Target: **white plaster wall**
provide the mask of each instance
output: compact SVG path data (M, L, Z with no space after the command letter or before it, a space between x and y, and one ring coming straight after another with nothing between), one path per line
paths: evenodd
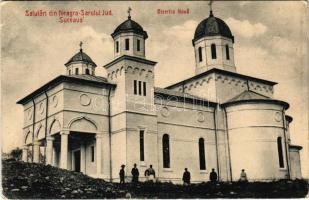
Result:
M111 137L112 145L112 180L116 182L119 182L119 173L122 164L126 165L127 143L127 133L124 129L124 131L117 132L112 134L112 139ZM127 165L126 168L128 167Z
M302 178L301 171L301 166L300 155L298 150L290 147L289 152L291 164L291 178L294 179L300 179Z
M144 58L145 56L145 41L143 37L143 36L133 33L121 33L114 38L114 52L115 58L121 57L123 55L127 55L139 57ZM129 50L126 50L125 47L125 39L129 38ZM137 51L137 39L141 40L140 41L140 51ZM117 54L116 49L116 41L120 42L119 43L119 51Z
M287 166L286 151L284 143L285 136L284 138L282 111L282 107L275 104L266 104L260 103L248 104L244 104L227 107L228 131L232 170L232 176L234 181L239 180L241 169L245 169L249 180L269 180L287 178ZM277 143L277 138L282 136L283 146L284 169L279 167Z

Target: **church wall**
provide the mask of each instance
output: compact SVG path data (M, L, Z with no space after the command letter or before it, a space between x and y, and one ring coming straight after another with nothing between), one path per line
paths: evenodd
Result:
M148 115L136 113L127 113L127 164L126 173L131 182L131 170L135 162L140 173L140 178L142 182L144 179L144 173L147 168L149 168L149 165L152 165L156 172L158 171L158 154L157 147L158 149L157 142L157 116L153 115ZM140 130L144 130L144 161L140 161Z
M291 178L294 179L300 179L302 178L301 173L301 169L300 154L298 149L290 147L289 150L290 159L291 167Z
M91 176L95 176L97 172L97 162L98 162L96 158L97 151L96 150L96 144L95 140L93 140L91 141L86 143L85 146L85 162L86 174ZM94 158L94 162L92 162L91 157L91 148L93 145L95 154L94 152L95 157Z
M260 103L248 104L244 104L227 107L228 131L233 179L234 181L239 180L241 169L245 169L249 180L270 180L283 178L287 178L287 163L285 149L282 113L282 107L274 104L266 104ZM282 143L284 163L284 168L279 168L277 140L278 137L282 137Z
M127 55L141 57L145 57L145 42L143 36L133 33L122 33L120 34L114 38L114 52L115 58L119 57L123 55ZM129 50L126 50L125 47L125 39L129 38ZM140 41L140 51L137 51L137 39L141 40ZM120 42L119 43L119 51L117 54L116 49L116 41Z
M111 142L112 144L112 155L111 153L112 159L112 177L113 181L119 182L119 170L121 169L121 165L123 164L126 165L126 161L127 143L127 131L125 130L121 130L121 131L113 133L112 134ZM126 168L128 167L127 165Z

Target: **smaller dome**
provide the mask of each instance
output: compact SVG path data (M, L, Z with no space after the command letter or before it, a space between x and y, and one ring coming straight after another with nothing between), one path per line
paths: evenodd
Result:
M132 32L138 34L143 35L144 39L147 39L148 37L147 32L143 30L142 26L138 24L138 23L131 19L130 15L127 20L120 24L114 31L111 35L113 38L119 34L122 33L128 32Z
M65 65L66 66L67 66L72 63L75 62L84 62L88 64L90 64L96 67L97 66L91 58L85 53L84 53L82 49L80 49L80 51L73 56Z
M211 12L209 17L200 22L197 27L195 31L194 37L195 38L191 41L194 42L203 37L210 36L221 36L229 38L234 42L234 37L231 32L230 28L228 26L224 21L219 18L213 16L212 12Z

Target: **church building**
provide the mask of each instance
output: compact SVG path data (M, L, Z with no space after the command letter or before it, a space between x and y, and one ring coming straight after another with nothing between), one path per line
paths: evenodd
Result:
M87 175L115 182L119 181L120 166L125 164L126 181L132 181L131 170L135 162L140 172L140 180L145 181L144 172L152 164L158 181L170 181L180 184L185 167L191 172L191 182L209 182L209 174L214 167L220 181L238 181L242 168L246 171L249 181L268 181L280 179L292 179L301 178L300 153L301 147L291 143L289 125L294 118L285 114L290 104L273 98L275 82L237 73L234 58L234 37L228 25L210 11L209 16L197 25L192 41L195 56L195 75L165 88L159 88L154 85L154 70L157 63L145 57L145 45L148 35L141 25L134 21L131 16L117 27L111 35L114 42L114 59L103 66L107 72L107 77L96 76L97 65L85 52L82 48L65 64L66 74L60 75L17 102L22 105L24 110L23 141L23 161L28 162L42 163L69 170L81 172Z

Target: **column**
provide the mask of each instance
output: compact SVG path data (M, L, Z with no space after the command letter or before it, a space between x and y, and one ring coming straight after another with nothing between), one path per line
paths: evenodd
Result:
M57 152L55 147L53 147L53 159L52 166L58 167L57 166Z
M96 160L97 172L97 176L98 178L102 177L102 141L103 135L97 134L96 135Z
M83 143L82 142L80 151L81 153L81 159L80 157L81 161L81 169L80 167L81 172L85 174L86 172L86 153L85 144Z
M35 163L39 163L40 159L39 161L40 155L40 142L38 141L34 141L33 144L33 162Z
M67 169L68 167L68 139L69 131L63 131L59 134L61 135L61 140L60 157L60 167L64 169Z
M27 162L28 160L28 146L25 145L23 148L22 153L22 161Z
M54 138L50 136L49 135L46 139L47 144L46 145L46 163L47 165L51 165L52 164L53 154L53 144Z

